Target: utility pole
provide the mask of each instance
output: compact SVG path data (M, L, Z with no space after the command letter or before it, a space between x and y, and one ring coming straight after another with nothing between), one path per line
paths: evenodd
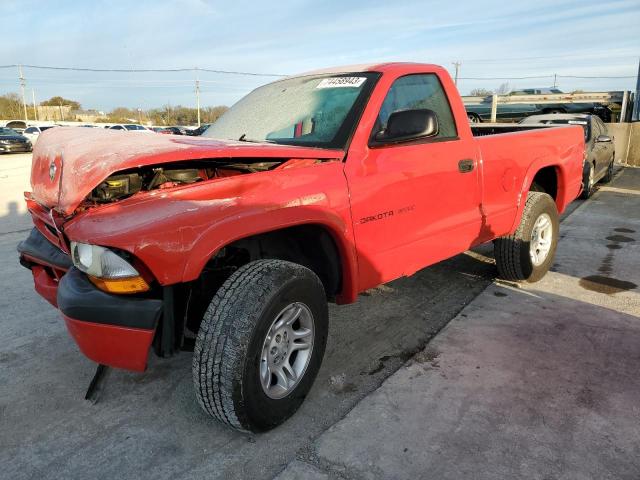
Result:
M557 74L554 73L554 77L553 88L556 88L557 86Z
M634 99L634 106L632 114L632 121L640 121L640 61L639 59L638 70L636 89Z
M27 109L26 105L25 94L25 87L26 83L23 74L21 65L18 65L19 78L21 90L22 100L23 105L24 115L25 122L28 121Z
M197 111L197 122L199 128L201 124L200 105L200 86L199 82L198 73L197 72L198 68L196 66L196 70L195 91L196 95Z
M453 62L453 64L455 67L455 71L454 82L456 86L457 86L459 71L461 64L460 60L455 62Z
M34 117L35 121L38 121L37 106L36 108L35 92L33 88L32 90L32 99L33 103Z

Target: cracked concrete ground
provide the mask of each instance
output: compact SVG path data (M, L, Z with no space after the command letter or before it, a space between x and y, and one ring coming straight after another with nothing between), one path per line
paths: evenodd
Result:
M149 370L143 375L114 370L109 374L100 401L94 405L82 400L96 366L81 355L69 336L58 313L34 292L30 272L19 265L15 245L25 237L31 225L21 202L22 192L28 188L29 156L12 155L1 158L0 169L0 262L1 278L0 316L3 326L0 337L0 476L14 479L47 478L147 478L272 478L323 432L342 417L417 351L489 283L496 268L480 257L462 255L368 293L353 305L330 308L330 335L323 365L316 383L301 410L283 426L262 436L243 435L222 426L199 409L191 383L191 354L186 352L168 360L151 357Z
M30 224L21 207L22 190L28 188L28 158L14 155L0 163L0 243L1 288L0 313L4 327L0 335L0 461L3 476L14 479L40 478L273 478L352 478L384 476L400 478L420 470L418 477L431 476L423 460L432 447L424 442L436 436L431 415L463 414L446 395L462 374L452 375L438 397L431 399L424 383L447 368L447 349L455 347L455 325L459 325L460 343L469 337L464 331L475 326L458 313L490 284L496 268L490 262L491 248L482 247L370 292L353 305L331 308L331 330L326 356L319 376L305 404L289 422L274 431L258 436L242 435L220 426L199 409L191 389L190 354L184 353L167 360L152 357L149 370L141 375L112 370L100 401L93 406L82 399L96 366L80 355L55 310L34 293L29 272L18 265L14 246L24 237ZM406 432L400 426L407 408L402 401L392 411L368 418L363 436L382 440L369 452L357 450L368 440L355 433L339 436L353 426L355 416L399 377L411 368L420 368L404 387L416 396ZM493 296L494 302L511 302L516 296L506 287L491 287L508 296ZM426 343L453 318L457 319L433 344ZM435 462L434 478L442 478L448 464ZM466 445L470 462L475 461L472 438ZM606 264L614 270L619 261L617 252ZM398 436L390 441L382 434L395 428ZM460 416L459 428L462 433L468 414ZM478 373L492 370L492 364L476 369ZM519 418L512 412L501 423ZM590 401L588 390L583 390L586 403ZM596 381L595 399L601 393ZM468 413L476 408L470 399ZM396 445L410 443L397 452ZM615 189L629 190L616 182ZM474 362L472 351L466 361ZM434 411L424 408L441 405Z
M562 235L553 269L540 283L519 286L494 283L458 314L432 342L361 402L347 416L319 437L310 448L278 476L280 480L299 478L472 479L522 478L533 479L640 479L640 285L640 169L627 169L562 223Z

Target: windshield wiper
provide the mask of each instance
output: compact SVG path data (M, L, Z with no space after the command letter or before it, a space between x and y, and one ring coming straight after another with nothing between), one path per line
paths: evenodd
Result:
M263 140L250 139L246 138L246 133L243 133L238 139L238 141L254 143L277 143L273 141L265 139Z

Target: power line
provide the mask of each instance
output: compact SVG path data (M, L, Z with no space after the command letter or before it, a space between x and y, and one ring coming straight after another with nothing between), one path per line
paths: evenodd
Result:
M189 68L128 69L118 68L112 68L66 67L21 64L23 68L29 68L46 70L69 71L87 72L110 73L155 73L188 72L204 72L222 74L267 77L283 77L287 75L283 74L267 73L225 70L195 67ZM552 74L543 76L501 77L458 77L462 80L511 80L532 79L551 78ZM559 78L609 79L635 79L636 75L622 76L598 76L558 75ZM570 56L551 56L547 57L521 57L521 60L541 58L564 58ZM0 69L14 68L19 67L18 63L8 65L0 65ZM478 60L468 60L468 62L493 61L489 59L480 59ZM457 70L461 62L453 62ZM509 60L517 60L517 58L513 58Z
M249 76L272 77L283 77L287 75L283 74L261 73L254 72L234 71L195 67L191 68L135 69L129 69L115 68L111 69L103 68L73 67L63 67L36 65L22 64L22 67L27 68L47 70L69 71L88 72L96 72L105 73L109 72L118 73L149 73L172 72L194 72L201 71L220 74L241 75ZM0 65L0 69L19 67L18 64L12 64L10 65Z

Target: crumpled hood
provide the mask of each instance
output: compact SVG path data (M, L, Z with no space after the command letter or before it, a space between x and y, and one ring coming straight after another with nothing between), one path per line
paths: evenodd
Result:
M33 151L31 182L33 199L43 206L55 209L65 215L70 215L95 187L113 173L132 168L186 160L220 158L293 158L342 159L344 151L260 143L252 143L216 140L204 137L194 137L115 131L96 128L57 127L41 133Z

